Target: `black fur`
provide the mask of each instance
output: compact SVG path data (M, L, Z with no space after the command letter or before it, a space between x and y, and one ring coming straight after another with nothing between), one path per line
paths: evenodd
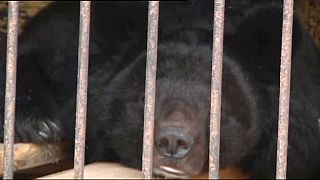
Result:
M243 68L252 79L262 98L261 105L262 115L260 121L263 122L261 129L262 134L259 138L259 142L254 150L252 154L248 155L243 161L246 167L251 172L253 177L261 177L274 178L275 174L278 114L278 101L280 77L280 60L282 16L282 7L278 5L273 5L264 5L254 8L247 13L243 21L234 35L233 40L229 47L233 57L239 59L239 62ZM298 18L294 16L293 37L293 48L292 62L290 114L289 132L288 177L301 178L319 177L319 137L320 133L319 124L319 98L318 94L319 88L319 50L301 24Z

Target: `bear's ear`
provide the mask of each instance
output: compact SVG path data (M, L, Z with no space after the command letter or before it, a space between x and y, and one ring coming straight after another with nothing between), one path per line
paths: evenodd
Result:
M262 3L255 6L248 10L242 19L234 34L227 37L226 45L230 51L231 55L238 59L248 67L256 69L259 71L273 73L278 73L280 69L281 45L283 12L281 3ZM306 33L303 28L298 19L294 16L293 37L293 55L298 53L298 51L304 47L303 43L307 43L309 42L304 42L303 33ZM265 79L270 76L266 76L261 79L272 82L277 82L277 79Z

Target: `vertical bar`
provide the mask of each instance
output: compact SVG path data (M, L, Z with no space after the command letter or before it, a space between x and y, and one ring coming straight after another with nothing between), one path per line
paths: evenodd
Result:
M284 0L283 15L283 20L282 41L281 54L280 77L280 82L279 105L279 112L278 133L277 154L276 177L278 179L286 179L287 159L288 136L289 116L290 90L290 85L291 63L292 39L293 14L293 0Z
M9 1L8 21L7 47L6 73L6 81L5 100L5 104L4 121L5 119L4 128L4 174L3 179L13 179L13 157L14 135L14 130L15 108L16 86L16 75L17 53L18 31L18 19L19 1Z
M88 79L89 43L90 19L90 9L91 1L80 1L80 14L79 35L79 39L78 62L77 94L76 111L76 118L75 141L75 146L74 169L74 179L83 179L84 169L84 161L85 143L86 127L87 105L87 93Z
M156 74L157 64L157 55L158 33L159 6L159 1L149 1L148 18L148 28L147 51L146 73L145 92L145 96L144 119L144 126L143 149L143 156L142 158L143 162L142 166L143 176L144 179L152 179L153 155L154 130L154 123L155 101Z
M219 168L220 134L220 127L221 105L221 96L222 72L223 50L223 40L224 22L224 18L225 0L214 0L214 11L213 40L212 63L212 68L211 91L211 98L210 121L210 129L209 162L209 179L219 179Z

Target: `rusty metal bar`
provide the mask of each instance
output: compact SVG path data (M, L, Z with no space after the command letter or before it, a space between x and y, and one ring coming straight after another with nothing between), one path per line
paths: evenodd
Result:
M211 97L210 120L210 127L209 162L209 179L219 179L219 168L220 134L220 127L221 105L221 95L222 73L223 49L223 42L224 22L224 18L225 0L214 0L214 11L213 40L212 63L212 68L211 91Z
M15 107L16 87L16 74L17 54L18 32L18 23L19 5L19 1L8 1L8 24L7 45L7 49L6 72L6 85L5 96L4 129L4 172L3 179L13 179L13 173L14 169L13 165L13 161L14 131Z
M276 175L276 179L286 179L287 161L288 135L289 121L289 114L290 92L290 86L291 64L292 42L293 13L293 0L284 0L283 11L283 20L282 41L281 54L280 77L280 83L279 106L279 112L278 133L277 154Z
M145 96L144 119L144 126L143 149L143 156L142 158L143 162L142 166L143 176L144 179L151 179L152 177L153 158L154 126L155 99L156 76L157 62L157 55L158 33L159 6L159 1L149 1L148 18L148 28L147 51L146 73L145 90Z
M85 140L86 132L86 127L87 105L87 96L88 78L89 44L90 20L90 11L91 1L80 1L80 14L79 35L79 39L78 62L77 94L76 111L76 120L75 139L74 174L74 179L83 179L84 169Z

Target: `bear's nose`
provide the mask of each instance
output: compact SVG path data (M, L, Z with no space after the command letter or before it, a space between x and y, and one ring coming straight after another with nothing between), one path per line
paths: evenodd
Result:
M193 144L193 138L191 134L186 130L182 128L176 127L163 127L161 128L160 128L155 141L156 141L156 147L161 155L167 157L181 159L185 157L187 155L191 148Z

